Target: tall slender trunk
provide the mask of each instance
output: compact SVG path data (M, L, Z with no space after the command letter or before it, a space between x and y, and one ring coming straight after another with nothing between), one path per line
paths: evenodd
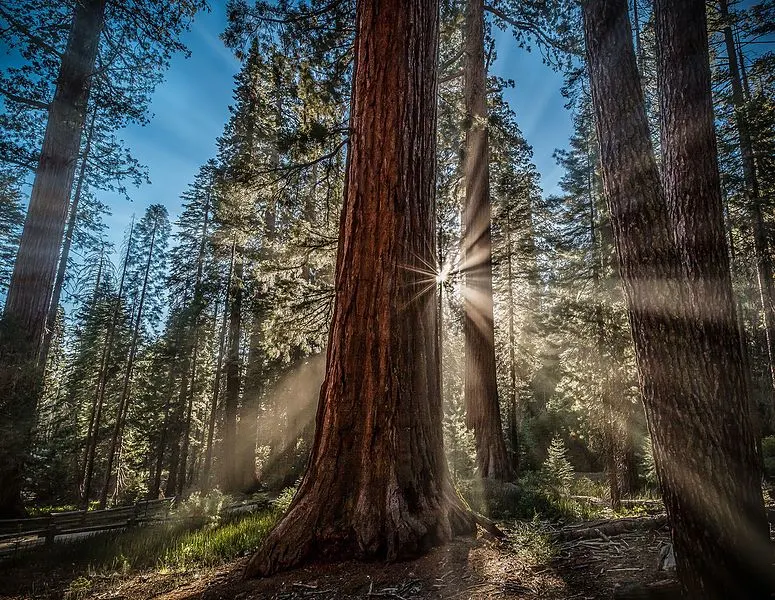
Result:
M186 336L184 331L179 338L184 356L182 368L178 367L181 373L180 386L177 393L177 399L173 404L167 430L169 439L170 453L168 468L168 477L165 488L165 497L175 496L178 486L178 477L180 469L181 446L184 427L184 422L190 377L190 356L187 356L188 351L184 340Z
M54 282L73 182L99 40L104 18L105 0L86 0L76 3L66 49L61 61L54 98L50 105L42 149L31 193L28 209L0 326L0 517L18 516L25 513L21 495L25 465L32 441L32 434L43 375L39 362L51 294Z
M588 151L588 191L587 196L589 207L588 213L592 251L592 273L594 296L594 314L596 357L596 374L599 379L596 383L597 391L601 403L602 411L605 464L609 483L610 500L613 510L621 509L621 496L617 465L617 454L616 415L612 403L609 367L605 358L609 350L610 345L605 325L604 304L610 300L601 280L601 272L603 265L601 237L598 231L598 217L596 213L593 183L593 170L591 158L592 153Z
M336 299L327 358L326 376L318 403L317 427L308 468L289 510L246 567L246 576L265 575L314 559L379 558L395 560L423 553L432 546L449 540L457 532L472 532L472 522L452 489L443 450L435 281L421 272L435 261L434 217L438 33L438 2L434 0L359 0L356 9L355 54L348 168L336 272Z
M152 230L143 280L129 353L123 381L122 390L118 406L116 422L114 427L109 450L104 483L100 499L100 507L105 508L107 501L115 456L118 449L118 441L122 438L125 421L128 411L131 381L140 334L142 330L142 319L155 242L157 230L159 224L157 217Z
M723 222L713 126L704 2L700 0L655 0L662 128L664 191L650 141L644 99L634 54L626 0L589 0L583 5L588 62L605 189L628 307L643 398L653 444L656 467L673 534L679 578L691 598L767 598L772 556L760 485L760 477L735 316Z
M234 491L238 485L237 476L236 436L239 396L241 384L240 369L241 371L240 350L242 331L243 268L240 248L236 248L235 259L229 310L228 351L226 356L225 369L226 385L224 403L224 423L222 453L221 481L223 490Z
M149 490L148 499L158 499L161 489L161 482L168 437L171 424L172 398L174 395L175 387L176 369L174 364L170 364L165 397L164 412L164 418L160 437L156 451L156 462L154 470L154 474L153 483Z
M514 297L513 288L514 284L513 263L512 227L509 206L505 210L506 222L506 233L507 299L509 354L509 383L508 422L507 426L510 456L512 469L515 474L519 473L520 463L519 398L517 371L516 346L517 342L515 322Z
M191 368L190 383L188 387L188 394L185 425L182 438L180 454L180 463L177 486L175 491L178 496L181 496L187 483L187 469L191 430L194 399L195 395L199 341L199 332L197 327L195 334L193 352L191 360Z
M269 291L264 283L256 281L252 315L252 327L249 345L249 353L245 376L245 384L238 436L240 466L237 474L242 491L251 491L257 487L258 481L255 462L258 433L258 421L261 404L261 395L271 370L277 366L277 361L269 361L263 343L263 327L268 308ZM274 124L277 134L268 162L274 170L280 167L280 151L283 114L282 74L276 56L273 66L273 81L276 97L274 112ZM260 252L260 261L271 261L276 233L277 210L275 197L269 197L264 212L263 246ZM287 450L290 444L295 442L300 432L290 430L287 421L280 443L273 443L270 447L270 455L267 462L284 479L290 471L282 457L288 454ZM279 427L279 408L274 400L266 407L264 418L275 427ZM307 204L304 209L304 215L310 223L313 218L313 208ZM279 185L267 190L268 194L280 195L281 190ZM308 278L310 273L305 264L301 277ZM313 180L317 175L317 165L313 165Z
M127 249L123 262L119 286L104 344L102 349L97 383L91 411L86 441L83 482L81 499L81 503L84 508L88 506L93 478L95 457L98 442L105 395L108 378L108 369L112 356L113 342L120 314L125 282L131 250L134 227L134 220L130 225Z
M746 199L753 232L760 303L762 308L763 323L769 364L771 402L775 407L775 295L773 291L773 273L772 260L768 246L767 231L762 209L762 202L750 131L748 127L743 86L727 0L719 0L720 16L726 22L723 31L726 51L729 64L729 75L732 89L731 100L739 142Z
M257 435L258 414L264 380L266 376L265 361L265 350L263 346L263 322L266 310L266 298L263 290L257 290L253 299L251 331L249 341L248 358L245 375L245 385L238 434L238 458L240 463L236 474L238 481L238 486L241 491L249 491L255 489L258 483L255 463ZM256 287L262 286L262 282L255 282Z
M39 360L41 369L45 369L63 286L78 215L78 210L82 194L95 125L97 112L96 108L92 111L92 115L86 138L85 147L82 156L72 202L71 202L64 241L59 259L59 263L47 317L47 323Z
M215 369L211 407L209 417L205 459L201 481L204 488L209 487L211 469L213 459L215 426L217 418L222 376L228 326L231 287L234 267L236 242L232 247L230 266L225 289L224 308L218 343L218 351ZM217 310L215 322L217 323Z
M82 495L85 471L88 460L88 448L91 442L96 410L96 395L94 401L92 401L87 432L83 461L76 466L79 478L78 485L79 492ZM100 262L98 268L93 297L89 308L90 314L94 315L99 298L99 292L102 281L102 274L104 266L105 249L103 244L100 255Z
M491 214L489 181L489 157L487 115L487 78L484 48L484 0L466 0L466 29L465 98L467 123L465 164L466 200L464 215L464 289L465 389L466 425L474 431L479 477L503 480L513 479L514 475L508 457L503 435L497 386L494 335L492 268Z

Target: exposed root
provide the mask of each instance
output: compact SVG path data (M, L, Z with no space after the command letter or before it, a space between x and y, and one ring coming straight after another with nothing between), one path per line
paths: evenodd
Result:
M458 535L470 535L475 533L477 523L494 535L503 538L503 533L490 521L467 508L450 484L448 493L443 494L444 508L439 508L437 517L429 524L419 519L410 519L396 523L383 517L380 522L375 522L371 531L351 515L348 525L343 527L341 519L330 523L330 506L322 508L302 496L297 498L286 515L269 535L259 549L250 559L243 572L243 579L265 577L300 566L304 562L319 560L327 562L351 559L365 560L376 559L395 561L417 558L434 546L443 545ZM364 539L374 539L376 534L381 541L380 545L362 543ZM362 536L364 529L370 536Z

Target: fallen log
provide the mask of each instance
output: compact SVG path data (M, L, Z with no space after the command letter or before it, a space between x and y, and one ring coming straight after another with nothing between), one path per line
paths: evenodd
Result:
M667 524L667 518L665 514L653 516L624 518L620 519L615 519L604 522L599 522L587 527L564 528L558 533L558 538L563 541L570 541L586 539L593 539L597 538L604 539L611 536L620 535L632 531L647 531L661 528Z

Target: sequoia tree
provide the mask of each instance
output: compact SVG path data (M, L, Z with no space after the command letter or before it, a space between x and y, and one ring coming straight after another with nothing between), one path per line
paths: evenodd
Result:
M752 427L733 298L725 237L713 125L704 1L700 0L655 1L658 36L664 191L650 141L645 105L633 47L626 0L589 0L583 5L588 62L604 185L628 308L642 393L653 444L655 463L673 535L679 578L690 598L769 598L767 577L772 557L760 485L757 450Z
M4 310L0 346L0 417L2 424L0 450L0 517L23 512L20 498L23 467L30 443L42 374L37 364L45 330L51 291L53 287L84 123L99 39L104 20L105 0L86 0L75 4L67 47L61 61L54 98L49 107L45 136L32 188L27 215Z
M484 15L483 0L468 0L466 8L465 72L466 142L465 172L466 184L466 200L464 214L464 236L463 241L465 280L464 289L465 379L466 425L474 430L479 477L506 480L514 478L504 441L497 387L494 330L492 272L492 250L487 113L487 77L484 46Z
M310 559L379 558L393 560L415 556L459 533L472 532L474 525L451 485L443 452L435 289L435 275L427 266L435 263L435 167L437 56L439 23L438 0L359 0L356 9L355 60L347 180L336 269L336 296L327 356L326 376L320 394L315 438L307 470L289 510L247 566L245 576L268 575Z

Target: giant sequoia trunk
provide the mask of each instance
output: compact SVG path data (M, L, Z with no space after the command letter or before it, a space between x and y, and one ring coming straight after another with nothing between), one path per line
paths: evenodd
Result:
M438 0L361 0L357 3L353 99L346 193L342 216L336 274L336 299L327 357L326 377L320 393L315 439L307 471L288 512L246 567L246 576L267 575L311 559L375 558L397 559L415 556L461 532L472 532L474 526L451 486L443 450L434 274L426 266L435 262L434 205Z
M463 293L464 297L465 378L466 424L474 430L479 477L503 480L512 479L514 475L504 441L497 387L494 335L492 268L491 212L489 184L489 158L486 97L486 69L484 51L484 23L483 0L468 0L466 10L466 29L465 98L467 123L465 168L466 188L463 243L465 280Z
M23 478L23 468L30 445L42 375L38 362L45 329L51 292L54 283L89 95L91 79L104 18L105 0L85 0L76 4L67 45L60 67L55 95L51 104L39 162L34 180L26 219L5 305L0 336L0 517L24 513L20 494Z
M650 141L644 102L633 49L626 0L589 0L584 6L587 53L605 188L629 311L641 388L653 443L655 462L673 534L680 580L691 598L766 598L772 557L760 486L756 445L751 425L724 235L712 118L704 5L703 0L655 2L659 41L665 187L664 194Z

